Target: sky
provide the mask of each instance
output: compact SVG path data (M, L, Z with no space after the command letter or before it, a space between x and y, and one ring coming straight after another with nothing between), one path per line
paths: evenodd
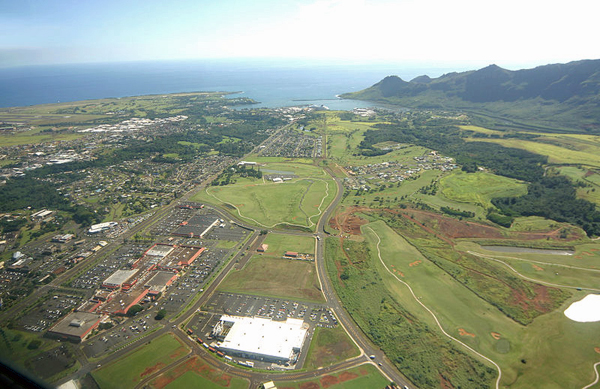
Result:
M493 63L506 68L513 69L584 59L600 59L600 45L595 42L598 36L597 17L600 5L596 0L505 0L501 1L453 0L206 0L0 0L0 67L42 64L224 58L293 59L353 63L407 63L449 67L484 66Z

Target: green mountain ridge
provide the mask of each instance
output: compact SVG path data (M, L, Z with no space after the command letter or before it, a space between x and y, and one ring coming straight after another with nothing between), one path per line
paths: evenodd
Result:
M496 65L490 65L478 70L445 74L437 78L431 78L425 75L417 77L407 82L396 76L389 76L368 88L357 92L342 94L342 98L376 101L405 106L410 108L457 109L467 109L527 122L531 122L557 129L561 128L594 133L600 133L600 60L582 60L561 64L554 64L513 71L502 68Z

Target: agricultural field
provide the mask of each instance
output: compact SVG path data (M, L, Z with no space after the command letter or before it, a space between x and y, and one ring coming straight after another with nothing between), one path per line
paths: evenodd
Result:
M324 301L320 288L314 262L291 259L276 258L258 255L254 255L242 270L232 270L219 286L219 291L250 294L270 297L285 298L319 302Z
M600 167L600 162L597 157L600 152L600 137L591 135L575 134L543 134L531 132L523 132L523 134L530 136L530 139L521 139L510 137L502 137L502 132L484 129L480 127L470 126L461 126L462 129L469 130L490 135L497 135L492 138L480 137L468 138L469 141L479 141L495 143L508 147L522 149L541 155L547 156L549 163L555 164L582 165L593 167Z
M319 378L291 383L287 381L274 381L278 389L301 389L305 388L318 389L352 389L375 388L383 388L390 383L383 375L377 371L375 367L369 364L366 364L361 366L343 371L339 373L328 374Z
M135 351L91 373L101 389L120 387L124 386L133 387L147 376L159 370L187 354L190 350L180 342L181 341L170 334L165 334L148 344L144 345Z
M165 372L155 379L150 384L151 388L156 389L195 388L222 389L220 388L240 389L244 389L248 388L248 381L231 376L212 367L198 357L199 356L195 356Z

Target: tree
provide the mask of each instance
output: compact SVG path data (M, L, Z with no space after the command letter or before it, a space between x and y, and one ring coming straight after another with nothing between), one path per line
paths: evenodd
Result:
M155 317L155 320L161 320L166 316L167 312L165 309L160 309L157 313Z
M135 315L143 310L143 308L141 305L137 304L136 304L129 309L126 314L131 317L135 316Z

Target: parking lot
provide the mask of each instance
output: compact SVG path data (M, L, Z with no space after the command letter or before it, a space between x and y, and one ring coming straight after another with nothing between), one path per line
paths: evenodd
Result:
M160 323L154 319L155 312L147 312L144 316L140 315L117 326L86 342L83 348L83 350L87 357L97 357L102 355L112 348L117 348L130 342L137 336L142 336Z
M260 316L283 321L289 318L301 319L313 326L331 328L337 325L337 320L335 316L329 308L322 304L312 303L283 299L220 292L214 295L202 309L208 313L219 316L223 314L241 316ZM199 324L199 328L204 325Z
M29 312L20 318L19 321L23 328L29 331L36 332L42 332L49 328L55 323L64 315L81 305L85 299L83 296L69 294L71 295L56 293L50 295L42 301L40 305Z
M122 246L115 252L107 257L94 267L72 282L71 286L76 288L85 289L97 289L105 279L117 270L121 269L126 264L139 258L148 247L148 244L135 244L129 243Z
M183 308L197 293L201 293L207 281L210 277L213 271L220 266L230 253L230 250L215 248L216 243L197 240L197 242L205 245L208 249L181 274L180 278L169 288L163 299L159 300L158 307L166 309L169 312L176 312ZM184 242L191 245L193 240Z

